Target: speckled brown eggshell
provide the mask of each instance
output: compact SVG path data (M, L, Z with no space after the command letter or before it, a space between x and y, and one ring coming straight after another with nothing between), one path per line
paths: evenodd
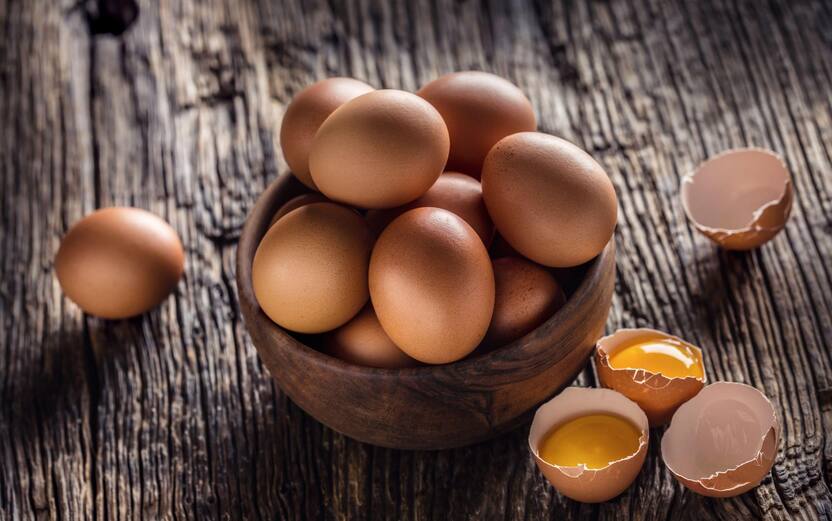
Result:
M368 299L367 275L372 238L363 218L353 210L333 203L312 203L293 210L275 223L264 236L255 254L252 267L252 285L258 302L265 313L277 324L289 330L301 333L321 333L343 325L359 312Z
M546 134L534 132L522 132L504 138L491 149L483 165L482 184L484 200L497 229L510 245L524 256L540 264L551 267L570 267L585 263L599 254L612 237L617 219L617 201L613 185L600 165L587 153L568 141Z
M476 179L464 174L453 172L444 172L427 192L414 201L403 206L391 209L369 211L367 215L368 224L373 232L377 235L394 219L406 211L417 207L433 207L445 209L454 213L467 222L478 234L487 247L490 243L494 234L494 226L483 201L481 185Z
M382 327L398 347L414 359L430 364L449 363L465 357L480 343L489 325L494 305L494 276L486 249L474 230L461 218L446 210L435 208L417 208L402 214L387 227L378 239L372 253L369 278L371 299Z
M341 77L334 77L319 81L297 93L289 104L283 117L280 133L280 143L286 160L293 174L310 189L317 189L309 172L308 159L312 141L317 131L326 118L337 108L353 98L374 90L370 85L354 79Z
M178 235L169 224L154 214L137 208L113 207L96 211L77 222L63 239L55 260L55 269L58 280L65 294L82 309L88 313L104 318L115 319L125 318L141 314L159 304L175 287L184 270L184 251Z
M483 161L490 149L503 137L519 132L536 130L536 119L532 105L520 89L510 82L493 74L477 71L464 71L447 74L423 86L417 94L427 100L441 113L450 134L451 146L447 169L461 171L479 179Z
M308 193L302 194L291 199L287 202L275 213L270 222L270 227L282 217L295 209L310 204L320 202L329 202L328 198L317 192Z
M362 366L393 369L417 366L418 362L407 355L393 343L381 326L371 305L367 304L362 311L351 320L337 329L327 334L324 340L324 352L350 363Z
M309 160L312 177L319 190L331 199L361 208L391 208L413 201L427 191L443 171L448 156L449 142L448 131L439 113L427 102L414 94L397 90L377 90L358 97L341 106L322 124L313 141Z
M517 257L505 257L492 261L495 280L495 306L490 326L480 349L486 351L509 343L529 333L553 315L565 302L565 296L558 282L548 270L528 260Z

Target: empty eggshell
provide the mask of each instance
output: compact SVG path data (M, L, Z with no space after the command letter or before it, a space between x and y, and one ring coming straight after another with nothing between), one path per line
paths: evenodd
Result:
M414 201L403 206L395 208L382 210L370 210L367 214L368 226L378 235L394 219L406 211L417 207L433 207L445 209L454 213L467 222L478 234L486 246L490 244L494 231L494 227L486 208L482 196L482 189L479 181L467 175L454 172L444 172L437 180L428 191Z
M682 203L687 216L697 229L722 247L731 250L746 250L758 247L771 239L784 228L791 211L793 195L789 172L781 157L771 151L755 148L742 148L727 151L707 160L683 180L681 188Z
M362 311L351 320L337 329L327 334L324 340L324 348L327 353L350 363L364 366L382 368L400 368L416 366L418 362L408 356L396 346L382 328L371 305L368 304Z
M503 137L519 132L536 130L536 119L532 105L520 89L510 82L493 74L477 71L464 71L444 75L423 86L417 94L431 103L441 114L448 128L451 144L448 162L448 169L460 171L479 179L483 161L490 149Z
M494 311L489 328L480 349L489 350L509 343L527 334L544 322L563 306L566 300L564 293L555 277L546 269L528 260L518 257L506 257L492 261L495 280L495 300Z
M649 434L648 420L643 411L633 402L614 390L574 387L569 387L537 410L531 425L529 437L529 446L538 467L550 483L563 495L581 502L595 503L609 500L621 494L635 479L643 466L647 453ZM576 417L599 413L614 414L624 418L640 429L642 433L637 451L628 457L611 462L605 467L598 469L590 469L582 465L574 467L564 467L550 464L540 457L539 448L545 436L554 428Z
M494 277L487 251L474 230L461 218L446 210L427 207L410 210L393 221L378 238L372 253L369 275L369 284L371 299L381 325L397 346L410 356L424 363L435 364L449 363L467 356L482 340L488 328L494 307Z
M322 80L307 87L295 95L287 108L282 121L280 133L280 143L286 160L293 174L310 189L317 189L309 172L308 160L312 141L319 127L334 110L351 99L374 90L370 85L351 78L335 77Z
M408 203L427 191L443 171L448 157L449 143L448 131L440 114L425 100L411 93L397 90L376 90L355 98L335 110L320 127L313 141L309 161L312 177L319 190L333 200L364 208L390 208Z
M708 386L678 409L662 439L661 450L665 465L683 485L700 494L713 497L732 497L743 493L758 485L772 467L778 449L780 428L773 406L766 396L754 387L738 383L716 382Z
M74 224L63 239L55 258L55 269L58 280L65 294L87 313L109 319L121 319L141 314L159 304L175 287L184 270L184 251L178 235L170 225L158 216L142 209L126 207L113 207L95 211Z
M617 201L613 185L601 166L587 153L568 141L539 132L520 132L500 140L487 155L482 170L482 187L485 203L500 235L514 248L524 256L540 264L551 267L570 267L585 263L599 254L612 237L617 220Z
M691 351L701 364L702 352L699 348L676 337L656 330L644 329L621 329L610 335L602 338L596 343L595 358L596 368L601 385L616 390L635 402L644 410L652 427L666 424L680 405L695 396L704 386L706 379L703 364L703 377L668 377L660 373L651 372L644 369L624 368L615 368L610 365L609 358L617 351L641 342L659 339L670 343L674 343Z
M331 330L347 322L361 310L368 298L367 275L372 239L363 217L353 210L333 203L312 203L293 210L272 225L258 246L252 263L252 284L257 301L264 312L277 324L289 330L304 333L319 333Z
M279 219L293 210L305 205L318 202L328 202L325 196L317 192L312 192L310 193L302 194L291 199L282 206L280 208L274 215L271 220L270 225L274 224Z

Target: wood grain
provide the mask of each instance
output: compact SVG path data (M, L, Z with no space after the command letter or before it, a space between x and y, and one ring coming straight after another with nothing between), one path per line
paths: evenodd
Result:
M574 2L383 1L140 0L134 22L115 0L0 1L0 239L0 519L626 519L832 519L832 91L832 7L827 1L717 0L700 1L623 0ZM603 505L580 505L564 499L547 485L527 454L524 427L488 443L451 451L407 452L362 445L320 426L277 391L242 326L235 285L235 248L244 220L259 193L286 167L275 141L282 111L293 93L317 78L336 74L356 76L377 86L414 89L442 72L470 68L490 70L516 82L531 98L543 130L573 140L601 161L613 179L621 206L616 237L618 279L608 328L654 326L702 346L711 380L738 380L761 388L773 399L783 424L783 443L773 471L758 489L723 502L699 497L676 485L658 457L658 434L640 478L624 496ZM186 276L171 299L141 318L113 323L86 317L61 295L51 264L61 236L75 220L96 207L132 203L171 221L186 245ZM721 252L688 225L677 199L680 177L707 156L746 143L782 152L794 178L795 211L786 230L765 248L745 254ZM578 381L593 383L589 370Z

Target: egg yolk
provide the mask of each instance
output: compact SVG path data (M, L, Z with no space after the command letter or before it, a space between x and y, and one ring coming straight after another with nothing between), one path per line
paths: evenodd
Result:
M611 462L633 455L639 449L641 433L637 427L624 418L610 414L593 414L572 419L556 427L545 436L539 448L539 456L552 465L573 467L582 464L589 469L600 469L605 467Z
M652 373L659 373L667 377L674 378L694 377L701 378L704 373L700 354L690 347L670 339L658 339L641 342L623 348L610 355L609 362L611 367L619 369L643 369Z

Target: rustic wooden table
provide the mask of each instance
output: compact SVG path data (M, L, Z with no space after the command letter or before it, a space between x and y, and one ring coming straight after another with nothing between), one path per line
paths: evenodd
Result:
M610 2L355 2L142 0L133 23L129 6L117 1L0 1L0 241L0 519L244 518L251 519L680 519L832 519L832 44L832 5L828 2L614 0ZM650 456L637 482L622 497L602 505L579 505L556 494L536 470L525 445L527 427L480 446L442 452L403 452L362 445L319 425L283 396L262 366L240 320L233 272L236 240L256 196L286 167L275 141L283 110L293 93L317 78L352 75L378 86L414 89L444 71L485 68L514 80L532 99L542 129L581 144L606 166L619 195L618 280L608 329L651 325L702 345L710 377L754 384L772 397L783 424L782 446L773 470L758 489L731 500L708 500L681 489L658 459L660 431L652 436ZM167 218L181 235L188 254L186 274L173 297L145 317L110 323L86 316L62 296L53 272L53 256L68 225L95 208L117 204L145 207ZM748 254L721 252L688 225L677 199L680 178L700 160L725 148L752 143L782 152L792 172L797 195L790 225L771 244ZM578 383L593 383L587 370Z

